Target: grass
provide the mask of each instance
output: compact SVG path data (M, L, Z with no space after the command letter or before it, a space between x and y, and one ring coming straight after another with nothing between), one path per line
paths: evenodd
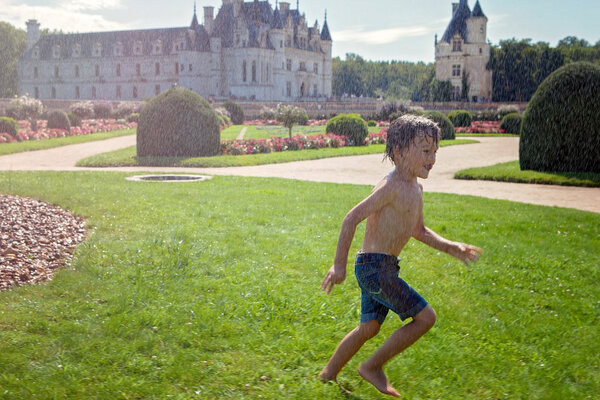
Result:
M221 131L221 140L232 140L237 138L243 127L246 127L246 132L243 139L267 139L274 136L281 137L288 137L289 133L288 129L282 126L276 126L234 125ZM326 134L326 125L314 126L301 126L295 125L292 130L292 136L297 135L309 135ZM369 132L372 133L380 132L382 128L380 127L369 127Z
M367 344L340 374L340 380L356 393L350 397L314 378L345 333L358 324L360 294L350 267L347 281L327 297L318 288L334 254L342 216L370 191L370 187L255 178L217 177L205 182L170 184L125 181L125 173L97 172L0 172L0 192L41 198L85 217L91 235L78 249L71 267L58 271L54 279L46 284L18 288L0 293L0 397L7 400L28 398L111 399L386 399L357 376L356 367L402 323L390 314L379 336ZM425 223L443 236L479 245L485 252L479 263L470 268L413 240L402 254L401 273L437 310L438 323L424 338L387 365L388 376L408 399L595 399L600 391L600 325L600 253L600 214L464 196L425 193ZM357 251L363 236L364 225L359 226L351 251Z
M6 143L0 144L0 156L5 155L29 151L44 150L52 148L88 142L103 140L116 137L135 134L135 129L125 129L116 131L91 134L61 138L46 139L37 141L29 141L10 143Z
M600 187L600 173L555 172L541 172L529 170L520 170L519 161L512 161L491 166L478 168L465 169L456 173L454 177L458 179L477 180L487 180L508 182L572 186Z
M145 158L138 161L136 154L136 145L115 151L96 155L78 161L77 166L84 167L103 167L136 166L191 167L203 168L218 167L248 166L309 160L335 157L374 154L383 154L385 150L385 145L375 145L352 147L315 149L309 150L277 152L260 154L232 156L234 155L190 158ZM462 140L440 141L440 147L454 145L477 143L473 140L460 139Z

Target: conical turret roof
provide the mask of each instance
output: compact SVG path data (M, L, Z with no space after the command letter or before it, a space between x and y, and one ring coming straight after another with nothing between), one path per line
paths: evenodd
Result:
M482 17L487 18L483 12L479 2L479 0L477 0L473 9L472 13L472 17Z
M464 40L467 35L467 29L466 22L468 18L472 15L466 0L461 0L441 40L449 43L453 36L458 33Z

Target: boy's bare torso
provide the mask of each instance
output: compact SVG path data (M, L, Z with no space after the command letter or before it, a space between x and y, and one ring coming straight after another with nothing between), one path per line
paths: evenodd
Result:
M368 216L362 251L370 253L386 253L397 257L403 248L410 239L422 213L423 202L422 197L422 187L415 181L405 181L394 172L385 177L373 190L381 189L389 192L388 202L378 211Z

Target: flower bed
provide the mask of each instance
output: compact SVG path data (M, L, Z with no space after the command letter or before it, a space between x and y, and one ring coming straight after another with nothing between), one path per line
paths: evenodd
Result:
M470 127L455 127L455 132L458 133L505 133L505 129L500 129L500 121L473 121Z
M317 149L322 148L337 148L346 146L347 142L346 137L329 133L309 136L297 135L291 138L273 137L266 139L232 140L225 140L221 142L222 155L238 155L253 154L277 152L289 150ZM387 131L382 130L378 133L371 133L365 140L365 145L374 144L385 144L387 136Z
M60 129L48 129L46 126L47 122L44 120L37 121L38 131L31 130L29 121L18 121L19 130L16 136L14 137L6 133L0 133L0 143L21 142L31 140L41 140L53 138L65 137L103 132L107 132L125 129L131 129L136 128L137 123L133 122L127 123L122 121L111 119L105 119L101 120L82 120L82 127L73 127L68 131Z

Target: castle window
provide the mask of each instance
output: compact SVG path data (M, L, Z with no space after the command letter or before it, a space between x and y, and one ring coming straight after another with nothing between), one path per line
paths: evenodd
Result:
M453 52L462 51L462 42L459 40L453 40Z
M74 45L72 49L72 57L77 58L81 56L81 45L77 43L77 44Z
M318 63L314 63L313 68L314 73L317 74L318 74L319 70L318 66L320 65Z
M123 54L123 45L121 42L117 42L113 50L113 54L116 56L122 56Z
M118 85L116 87L116 98L119 99L121 98L121 87L122 86Z
M192 64L189 64L188 67L188 71L191 72L192 70Z
M99 77L100 73L100 69L99 65L95 65L95 76L98 77Z
M178 75L179 73L179 63L177 63L179 62L175 63L175 74Z
M136 86L134 86L133 89L133 98L137 98L138 96L138 90Z
M461 66L459 65L453 65L452 68L452 76L455 77L460 77L461 75Z
M96 99L97 95L97 91L95 87L92 87L92 99Z
M317 97L317 86L315 83L313 86L313 96L316 97Z
M285 42L286 47L291 47L291 36L287 36L286 39L286 44Z
M94 44L93 51L93 56L96 57L100 57L102 54L102 45L98 42Z
M160 93L160 85L155 85L155 95L159 95Z
M37 100L39 97L39 89L38 87L34 87L34 96Z
M256 67L256 61L252 61L252 82L257 82L256 75L257 68Z
M141 68L140 64L136 64L136 75L139 76L141 75Z
M51 97L52 99L56 99L56 88L54 87L52 87L51 92Z
M306 63L302 61L301 63L300 61L299 70L300 71L306 71Z
M242 64L242 81L245 82L246 82L247 78L247 65L245 59Z
M54 45L52 49L53 58L56 59L60 58L60 46L58 45Z
M482 24L480 27L480 33L484 33L484 27Z
M153 42L153 54L160 54L162 51L162 42L160 39Z
M79 67L77 64L75 67L75 72L74 70L75 76L75 77L79 77L80 73L79 72Z
M78 99L80 98L80 90L79 86L76 86L75 89L75 98Z
M55 66L54 70L54 74L55 78L58 78L59 76L59 67L57 66Z
M34 78L38 78L38 67L34 67Z
M39 47L35 46L33 50L33 54L32 55L33 59L39 59L40 56Z
M291 59L287 59L286 62L286 69L289 71L293 70L292 69L292 61Z
M480 46L479 50L479 54L482 54L482 49Z
M137 41L134 43L133 52L134 50L134 55L141 55L143 50L143 47L141 41Z
M280 43L280 48L283 48L283 40L281 40Z
M291 82L287 81L289 82L286 82L286 95L287 97L291 97Z
M155 63L155 75L159 75L160 73L160 65L159 63Z
M458 86L453 86L453 91L452 96L453 100L457 100L460 99L461 92L461 88Z

